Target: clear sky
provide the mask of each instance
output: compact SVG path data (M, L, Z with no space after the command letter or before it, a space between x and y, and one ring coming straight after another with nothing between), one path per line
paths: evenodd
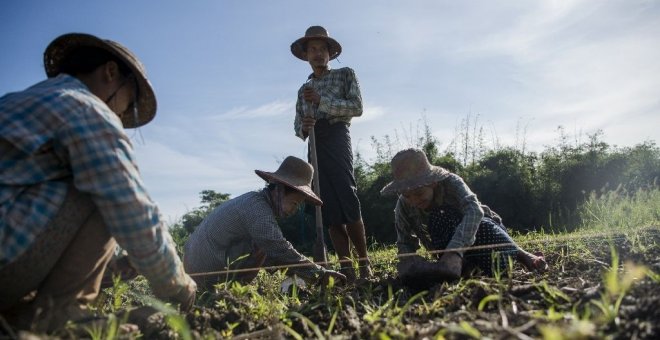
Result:
M130 129L145 184L168 222L199 205L199 192L207 188L236 196L264 185L253 170L274 171L287 154L306 158L306 145L292 133L296 91L310 72L309 65L290 54L289 45L311 25L324 25L344 49L332 68L351 66L359 77L365 111L351 126L353 147L369 160L374 156L370 136L401 135L398 147L408 147L407 140L424 116L443 149L455 138L456 127L466 115L479 116L479 122L487 131L487 141L513 147L522 130L529 148L540 151L544 146L557 144L559 125L580 137L603 129L605 142L628 147L647 140L657 141L660 136L660 1L521 1L326 1L146 1L5 0L0 2L0 94L23 89L45 78L41 54L51 40L63 33L83 32L118 41L133 50L143 61L156 91L159 105L156 119L138 131Z

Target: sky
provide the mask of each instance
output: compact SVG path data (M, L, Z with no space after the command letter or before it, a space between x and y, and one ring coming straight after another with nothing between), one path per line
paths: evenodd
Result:
M558 142L560 125L578 141L601 130L604 142L623 147L660 139L660 2L631 0L611 1L558 0L554 1L370 1L261 1L251 0L143 1L3 0L0 6L0 94L22 90L44 79L42 53L50 41L64 33L81 32L120 42L137 54L145 66L158 98L158 115L148 126L127 131L132 138L139 167L151 197L157 202L166 221L172 222L199 205L199 192L209 189L235 196L264 186L253 170L275 171L286 155L306 159L306 144L293 134L296 93L312 69L290 53L290 46L311 25L323 25L342 46L343 53L329 65L333 68L350 67L355 70L362 91L364 114L352 120L351 131L354 152L371 161L376 154L370 137L394 136L395 148L409 148L425 122L443 150L456 140L457 128L468 116L486 131L487 144L520 147L523 141L528 150L540 151Z

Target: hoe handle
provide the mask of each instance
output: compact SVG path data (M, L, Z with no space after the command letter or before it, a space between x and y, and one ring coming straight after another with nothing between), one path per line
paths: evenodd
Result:
M314 262L321 262L323 267L327 267L327 253L324 240L324 233L321 206L315 206L315 213L316 237L313 249L313 254ZM310 159L314 170L313 177L313 185L314 193L321 198L319 180L319 172L316 148L315 130L313 127L309 132L309 149ZM305 115L309 117L313 117L312 103L307 103L305 111ZM311 81L309 81L305 86L312 86Z

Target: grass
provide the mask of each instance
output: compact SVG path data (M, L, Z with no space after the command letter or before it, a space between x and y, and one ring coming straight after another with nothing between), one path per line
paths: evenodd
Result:
M660 188L656 187L650 189L639 189L637 192L629 193L623 190L618 190L612 191L599 195L592 193L587 200L581 207L579 212L582 222L582 229L595 230L619 230L623 228L637 228L641 226L657 225L660 220Z
M141 278L127 283L116 281L114 287L106 289L94 308L112 318L108 328L90 330L89 337L96 339L118 338L117 326L124 321L114 317L121 310L136 306L151 305L162 313L166 331L144 334L145 338L158 337L188 339L292 337L297 339L310 338L326 339L350 337L388 339L421 338L480 338L485 337L562 339L643 336L635 332L647 326L633 324L645 313L653 313L654 309L641 310L648 302L652 307L657 300L648 300L660 294L660 275L651 268L660 258L660 190L656 189L629 194L618 192L591 197L581 209L582 224L576 231L569 233L534 233L513 236L517 242L530 251L542 250L552 266L548 274L540 275L523 271L519 264L507 263L512 271L497 273L493 278L481 277L466 278L454 283L444 283L423 291L412 291L402 286L396 279L396 248L392 245L372 246L369 251L376 279L351 287L339 287L332 282L326 287L298 287L283 293L279 287L287 275L281 271L270 273L261 271L253 283L244 285L236 282L224 282L217 285L214 291L199 294L195 310L185 315L178 312L169 305L153 298L145 281Z

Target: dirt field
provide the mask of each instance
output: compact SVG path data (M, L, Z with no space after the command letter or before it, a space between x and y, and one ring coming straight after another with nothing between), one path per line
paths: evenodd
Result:
M660 337L660 286L657 275L660 271L660 233L657 227L631 235L617 235L559 242L555 245L546 245L546 257L550 265L549 271L542 275L525 272L516 265L513 278L471 278L457 283L434 285L424 292L403 287L395 275L376 271L378 278L353 287L335 288L331 293L321 294L301 290L292 301L255 302L255 296L227 289L208 294L200 299L201 306L185 316L194 337L279 338L337 338L354 339L377 338L499 338L564 338L656 339ZM154 317L140 328L145 338L176 339L176 332L167 326L163 318ZM629 267L623 265L627 260L651 270L634 280ZM618 271L610 271L613 247L619 257ZM284 306L279 318L270 308L277 304ZM273 313L273 319L267 318L268 312ZM620 296L620 306L616 308Z

